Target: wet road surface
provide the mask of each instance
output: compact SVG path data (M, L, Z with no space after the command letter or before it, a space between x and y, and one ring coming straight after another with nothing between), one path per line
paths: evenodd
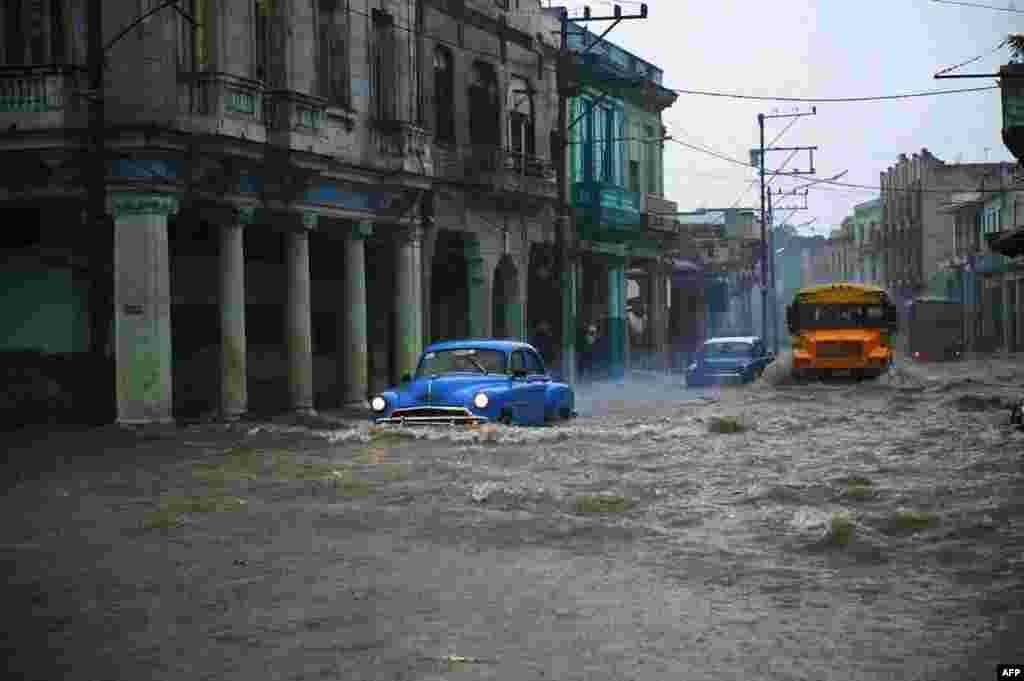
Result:
M6 644L13 668L33 678L273 679L991 679L996 663L1024 661L1024 434L1008 427L1008 401L1024 391L1024 365L977 362L903 367L879 381L789 384L781 363L754 386L690 390L678 385L601 386L579 395L580 418L565 426L537 429L500 427L371 431L365 425L320 432L274 427L211 438L201 429L170 440L137 444L132 458L72 475L73 464L13 486L5 497L2 559L7 579L5 604L14 626ZM162 494L207 494L211 488L239 500L231 509L182 514L166 527L141 527ZM217 486L195 472L241 444L248 449L246 463ZM735 419L739 433L711 432L720 418ZM318 474L287 474L287 459Z

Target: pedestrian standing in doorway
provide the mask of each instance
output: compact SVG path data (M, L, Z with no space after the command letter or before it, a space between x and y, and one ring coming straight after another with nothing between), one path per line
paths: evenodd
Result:
M596 353L598 341L598 336L596 324L588 324L585 329L578 347L580 381L589 381L593 379L595 367Z

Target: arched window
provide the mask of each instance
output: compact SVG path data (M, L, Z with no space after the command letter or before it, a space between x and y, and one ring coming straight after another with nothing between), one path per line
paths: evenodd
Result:
M500 146L500 107L496 75L493 66L485 62L478 61L473 64L472 80L469 89L470 117L470 140L473 145L496 147Z
M508 112L507 146L509 151L514 154L530 156L536 156L536 147L533 104L533 91L527 79L516 76L510 78L506 103Z
M320 95L333 105L347 107L350 103L348 10L337 0L318 0L318 71Z
M397 119L396 82L397 78L396 59L397 45L393 15L374 8L372 12L373 32L372 55L373 94L375 116L378 121L393 121Z
M434 73L435 127L435 136L438 141L455 142L454 99L454 71L451 51L447 47L439 46L434 51L433 69Z

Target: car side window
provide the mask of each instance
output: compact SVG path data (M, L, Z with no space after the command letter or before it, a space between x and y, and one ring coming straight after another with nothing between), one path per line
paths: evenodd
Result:
M510 373L520 369L526 368L525 359L525 354L522 350L517 350L512 353L510 369Z
M544 373L544 367L542 362L535 352L528 351L524 351L524 355L526 364L525 364L528 374L535 375Z

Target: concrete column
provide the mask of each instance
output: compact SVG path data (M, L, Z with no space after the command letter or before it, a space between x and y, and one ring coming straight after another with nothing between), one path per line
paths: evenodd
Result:
M1011 289L1013 282L1009 274L1004 272L1002 276L1003 321L1002 328L1003 334L1002 343L1004 355L1013 351L1014 339L1014 325L1015 321L1014 316L1016 302L1013 297L1014 290Z
M422 340L423 348L434 340L433 331L435 324L433 317L432 301L433 297L432 288L432 277L434 256L438 229L434 223L425 223L423 227L423 235L421 241L421 294Z
M369 388L368 373L368 345L365 246L365 239L372 233L372 225L367 221L352 224L345 243L345 277L338 323L337 360L343 405L360 406L365 404Z
M624 342L625 326L623 296L624 271L623 263L619 261L611 264L607 269L607 302L608 326L607 331L608 363L609 379L614 380L621 380L624 376Z
M398 299L395 310L396 333L395 331L396 383L405 373L413 374L422 348L422 320L420 286L422 269L421 258L421 246L422 232L419 227L411 227L398 233L396 268L396 283Z
M219 292L221 347L221 388L220 411L223 418L235 420L247 411L247 384L245 312L246 296L245 291L244 230L239 220L235 219L233 224L220 225Z
M465 242L464 255L466 270L466 307L465 311L466 319L466 332L468 338L479 338L485 336L483 313L484 283L485 283L484 262L480 252L480 243L474 236L470 235Z
M494 284L497 264L497 260L500 255L496 253L483 253L481 257L478 278L479 294L479 325L481 337L489 338L493 336L497 321L494 317Z
M652 369L661 370L664 365L664 344L665 312L664 305L665 283L660 264L657 260L652 260L648 268L647 317L648 341L652 355Z
M114 344L116 363L116 384L117 422L122 424L173 423L170 277L167 217L178 209L173 196L154 194L114 193L109 198L110 210L115 222L114 247Z
M1016 299L1016 352L1024 352L1024 278L1018 277L1015 282L1017 294Z
M288 373L289 408L299 413L313 413L313 373L311 304L309 254L309 235L305 230L293 230L285 233L285 258L287 282L287 296L285 308L285 326Z
M621 314L623 339L621 354L621 363L623 367L623 372L628 371L629 365L629 330L627 325L628 319L626 312L627 285L626 276L626 266L624 262L618 269L618 306Z
M577 371L576 348L576 323L577 300L576 296L577 268L577 258L570 258L569 266L562 270L559 283L560 287L559 352L559 365L562 382L572 385L576 383Z

